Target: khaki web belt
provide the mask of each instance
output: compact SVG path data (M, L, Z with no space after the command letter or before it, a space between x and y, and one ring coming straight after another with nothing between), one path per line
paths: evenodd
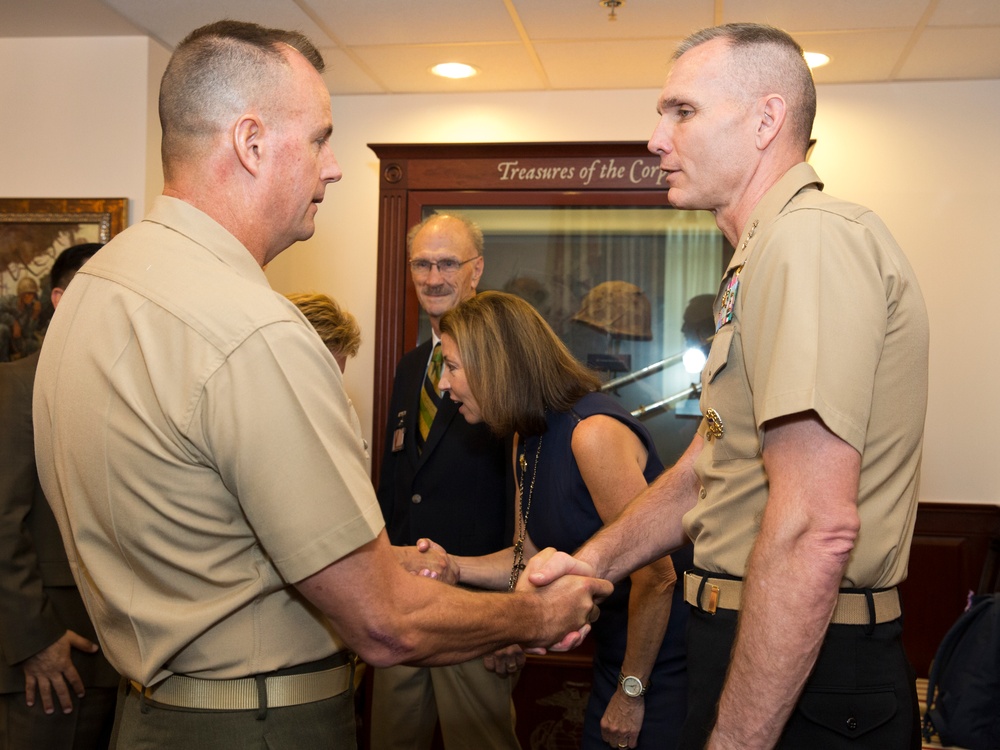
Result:
M689 571L684 574L684 597L686 602L707 613L714 614L718 609L739 610L741 605L742 581L716 578ZM863 592L840 592L830 624L870 625L868 595ZM902 616L898 589L892 588L887 590L870 592L875 618L875 624L889 622Z

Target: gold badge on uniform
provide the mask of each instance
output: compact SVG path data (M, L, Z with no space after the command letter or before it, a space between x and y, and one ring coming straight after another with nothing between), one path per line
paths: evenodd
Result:
M724 425L718 412L713 408L709 408L705 416L707 424L708 436L709 439L721 439L724 434Z

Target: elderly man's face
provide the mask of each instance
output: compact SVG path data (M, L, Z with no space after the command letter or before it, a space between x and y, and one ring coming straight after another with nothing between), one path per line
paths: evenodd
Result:
M755 147L752 108L747 100L739 96L739 87L727 65L728 41L715 39L688 50L674 63L658 102L659 122L648 145L650 151L660 157L660 168L665 172L669 202L677 208L723 211L740 198L753 170Z
M476 249L463 223L452 218L444 218L429 222L413 239L410 256L411 273L420 304L429 316L436 330L437 322L446 312L474 294L483 270L483 257L477 257ZM437 263L443 260L457 261L463 264L453 271L442 272ZM421 260L436 264L425 271L413 270L413 261Z

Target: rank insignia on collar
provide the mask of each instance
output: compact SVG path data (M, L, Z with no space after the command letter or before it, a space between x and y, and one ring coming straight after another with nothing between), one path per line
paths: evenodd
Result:
M709 408L705 415L709 440L714 439L721 439L724 434L724 425L719 414L714 408Z

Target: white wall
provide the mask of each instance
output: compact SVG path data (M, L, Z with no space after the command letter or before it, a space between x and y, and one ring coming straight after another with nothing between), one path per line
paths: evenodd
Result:
M0 197L39 198L129 198L130 221L145 212L148 178L163 185L157 162L151 174L147 164L151 54L157 49L162 59L165 54L161 46L144 37L0 39ZM157 85L162 69L155 76Z
M819 90L820 113L815 132L819 142L811 160L827 181L826 190L872 207L882 216L908 255L921 283L931 321L930 397L926 424L921 499L1000 503L1000 487L994 474L1000 452L995 442L1000 421L1000 393L992 378L1000 366L1000 336L995 328L997 217L1000 201L1000 81L833 86Z
M824 178L829 192L869 205L881 215L905 248L920 278L930 311L932 330L931 387L921 496L923 500L1000 502L1000 490L991 472L997 451L993 441L1000 419L1000 390L993 388L989 374L1000 369L1000 356L992 330L994 214L1000 204L1000 144L1000 80L969 82L821 86L813 163ZM655 122L655 91L455 95L334 97L334 145L346 177L327 191L314 238L280 256L267 270L273 285L281 291L318 290L335 296L357 315L366 338L358 358L349 363L345 383L371 436L378 194L377 158L364 144L382 142L646 140ZM134 221L160 188L155 110L156 89L167 53L146 38L0 39L0 197L129 197Z

